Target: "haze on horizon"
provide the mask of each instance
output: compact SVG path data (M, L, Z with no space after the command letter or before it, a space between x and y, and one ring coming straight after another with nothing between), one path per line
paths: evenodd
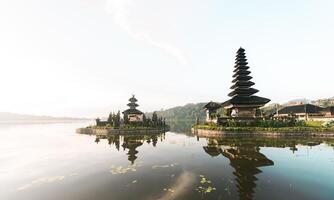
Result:
M225 101L231 85L235 53L240 46L245 48L256 89L260 90L258 95L270 98L274 102L284 102L297 98L320 99L334 96L334 90L331 84L334 70L331 58L334 51L334 16L333 12L334 2L329 0L268 1L264 0L244 1L213 0L209 1L193 0L171 0L167 1L145 0L62 0L54 1L32 0L1 0L0 5L0 89L1 93L0 112L9 112L42 115L61 116L94 117L103 115L113 110L124 109L131 94L137 94L141 111L150 111L182 105L193 102Z

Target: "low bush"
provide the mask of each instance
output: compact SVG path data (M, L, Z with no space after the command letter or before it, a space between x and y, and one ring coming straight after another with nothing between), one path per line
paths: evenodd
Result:
M219 124L226 127L268 127L266 128L272 127L276 128L285 127L303 127L308 125L303 121L299 121L293 118L285 118L283 119L263 119L251 121L240 121L232 119L227 120L227 122L223 122Z

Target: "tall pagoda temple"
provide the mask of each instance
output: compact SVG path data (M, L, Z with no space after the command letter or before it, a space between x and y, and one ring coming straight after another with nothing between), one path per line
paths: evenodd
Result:
M234 69L234 73L232 82L233 84L230 89L233 91L227 95L232 98L221 104L228 112L229 116L236 117L241 117L252 118L256 117L256 109L260 108L270 101L270 99L264 98L253 95L260 91L251 87L256 83L251 81L252 77L250 75L248 64L245 53L245 49L240 48L237 53Z
M138 110L137 107L139 106L136 102L138 101L135 97L133 94L132 97L128 100L131 102L126 105L130 108L122 112L124 116L124 120L130 122L141 122L143 121L143 117L144 113Z

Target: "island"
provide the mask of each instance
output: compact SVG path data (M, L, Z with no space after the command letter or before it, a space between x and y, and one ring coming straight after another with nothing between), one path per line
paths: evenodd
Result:
M232 83L234 84L230 87L232 91L227 95L231 98L222 103L212 101L203 106L206 113L206 119L204 124L200 124L198 119L192 127L192 132L196 134L209 135L249 134L256 135L272 135L277 136L281 135L288 136L307 136L305 135L327 136L334 137L334 107L323 108L307 104L303 105L299 105L283 108L268 115L264 115L260 108L264 107L270 100L270 99L253 95L260 91L254 88L255 83L250 80L252 80L244 48L240 47L237 52L235 63Z
M138 107L137 100L134 95L132 95L127 105L129 108L122 112L122 117L120 111L116 113L110 113L106 121L104 121L99 118L96 119L96 124L89 126L85 128L81 128L77 129L77 133L84 134L102 135L117 134L157 134L164 133L169 130L169 126L168 126L163 118L158 116L156 112L153 112L152 116L148 117L141 111L136 108Z

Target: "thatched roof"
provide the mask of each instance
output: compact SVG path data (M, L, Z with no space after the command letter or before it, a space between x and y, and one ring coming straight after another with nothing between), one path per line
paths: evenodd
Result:
M303 104L299 105L289 106L283 108L278 111L279 114L283 114L298 113L304 113L313 114L320 113L324 108L310 104Z

